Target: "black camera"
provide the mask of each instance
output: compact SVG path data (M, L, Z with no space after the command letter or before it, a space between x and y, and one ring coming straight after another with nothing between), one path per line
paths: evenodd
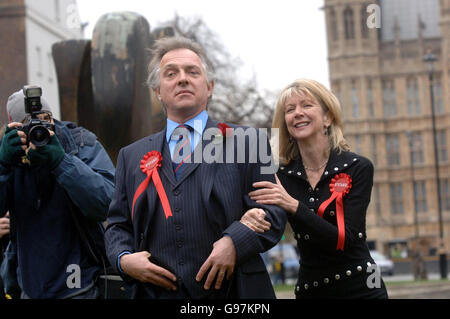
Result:
M31 142L37 147L41 147L48 144L50 140L50 136L49 129L54 131L54 125L49 121L42 121L39 117L40 114L45 114L46 112L41 111L42 109L41 99L42 93L42 89L37 86L24 86L23 91L25 103L25 112L30 115L29 123L24 124L21 130L26 134L27 138L27 145Z

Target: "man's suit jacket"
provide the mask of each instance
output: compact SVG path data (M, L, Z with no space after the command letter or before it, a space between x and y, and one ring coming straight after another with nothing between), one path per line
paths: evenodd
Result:
M187 165L180 180L176 181L174 175L164 129L163 131L142 139L120 150L117 163L115 192L110 206L105 237L107 253L112 265L116 266L119 254L125 251L136 252L144 250L149 232L156 231L150 228L152 218L160 202L155 186L152 181L142 196L136 202L132 219L131 214L133 197L138 187L146 177L140 169L140 161L149 151L159 151L163 157L162 167L158 171L173 185L164 185L166 190L183 182L196 170L201 170L195 174L201 174L202 182L197 191L190 194L200 195L207 215L223 234L231 237L236 249L237 257L234 278L239 298L275 298L274 292L264 264L259 254L273 247L280 239L284 231L287 217L285 211L277 206L257 204L249 198L248 193L253 190L252 183L264 180L275 182L275 175L262 175L260 169L262 165L259 160L255 163L249 163L248 156L257 150L257 143L250 143L247 136L245 143L246 159L245 163L196 163ZM271 224L271 229L261 234L254 232L238 221L249 208L263 208L266 212L266 218ZM216 127L218 123L209 119L205 129ZM204 141L197 147L203 150L212 142ZM239 146L234 145L235 155ZM188 202L191 198L182 198ZM215 199L211 201L213 192ZM234 128L238 126L229 125Z

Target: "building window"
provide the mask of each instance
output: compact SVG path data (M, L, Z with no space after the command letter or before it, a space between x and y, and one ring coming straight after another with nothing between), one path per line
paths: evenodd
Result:
M340 103L341 101L341 94L340 85L339 81L337 81L333 83L332 87L332 91L333 93L339 101Z
M376 136L377 135L373 134L371 136L371 143L372 157L372 161L375 166L377 165L378 158L377 157L377 143Z
M410 115L416 115L420 114L420 105L419 92L418 88L417 79L413 78L415 79L408 79L407 82L407 92L408 114Z
M439 163L444 163L448 161L447 151L446 132L445 130L440 130L436 132L437 136L437 141L438 155Z
M435 115L436 114L443 114L444 112L442 94L441 78L436 78L434 81L433 88L434 108Z
M396 100L395 89L393 80L383 80L383 93L384 113L385 117L393 117L397 115L397 109Z
M426 185L425 181L416 181L413 183L414 187L414 194L415 212L417 213L422 212L426 212L427 210L427 202L426 189Z
M374 117L374 104L373 93L372 82L369 78L367 85L367 99L369 114L370 117Z
M441 205L442 209L446 210L450 210L450 186L449 179L440 179L440 188L441 192L440 197Z
M400 165L399 141L397 134L389 134L387 135L386 136L386 144L387 164L391 166Z
M381 206L380 196L379 185L374 183L373 188L372 195L370 203L370 209L372 214L372 211L375 215L375 224L378 225L382 225Z
M422 134L419 132L415 132L408 138L411 138L410 142L409 140L410 146L410 157L412 162L411 165L422 164L424 163L423 150L423 143Z
M381 216L381 205L380 194L380 190L379 185L376 184L374 187L375 201L375 210L378 216Z
M403 191L402 184L400 183L393 183L389 185L390 187L390 198L392 214L403 214L404 210L403 205Z
M359 135L355 135L354 138L355 144L354 142L354 147L355 153L360 154L362 154L361 140L361 136Z
M330 12L330 23L332 39L333 41L337 41L338 39L338 26L336 13L334 9L331 9Z
M359 118L359 108L358 93L355 80L352 80L351 96L352 106L352 110L353 118Z
M354 17L353 10L349 7L347 7L344 11L344 25L345 35L346 39L354 39L355 35L354 30Z
M361 28L361 32L362 38L368 38L369 32L368 34L367 18L368 18L366 9L368 5L369 4L364 4L361 9L360 14Z

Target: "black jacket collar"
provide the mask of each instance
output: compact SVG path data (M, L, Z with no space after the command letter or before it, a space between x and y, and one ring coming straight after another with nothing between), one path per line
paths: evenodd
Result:
M331 150L329 158L322 176L320 180L326 179L330 176L335 176L335 175L345 171L356 163L360 160L360 156L352 152L344 151L339 153L335 150ZM280 165L278 173L302 179L307 181L307 177L300 153L298 160L293 160L287 165Z

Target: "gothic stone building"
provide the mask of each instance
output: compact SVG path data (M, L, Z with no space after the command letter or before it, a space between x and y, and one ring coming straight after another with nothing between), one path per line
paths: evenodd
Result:
M340 100L343 108L345 134L352 150L370 158L376 168L371 202L367 216L367 230L368 240L372 247L393 257L401 253L405 256L416 242L427 256L450 252L450 60L450 0L324 0L324 9L326 19L330 80L331 87ZM437 56L433 66L433 91L440 188L440 195L437 186L432 119L429 69L423 58L428 52ZM443 240L439 240L442 232Z

